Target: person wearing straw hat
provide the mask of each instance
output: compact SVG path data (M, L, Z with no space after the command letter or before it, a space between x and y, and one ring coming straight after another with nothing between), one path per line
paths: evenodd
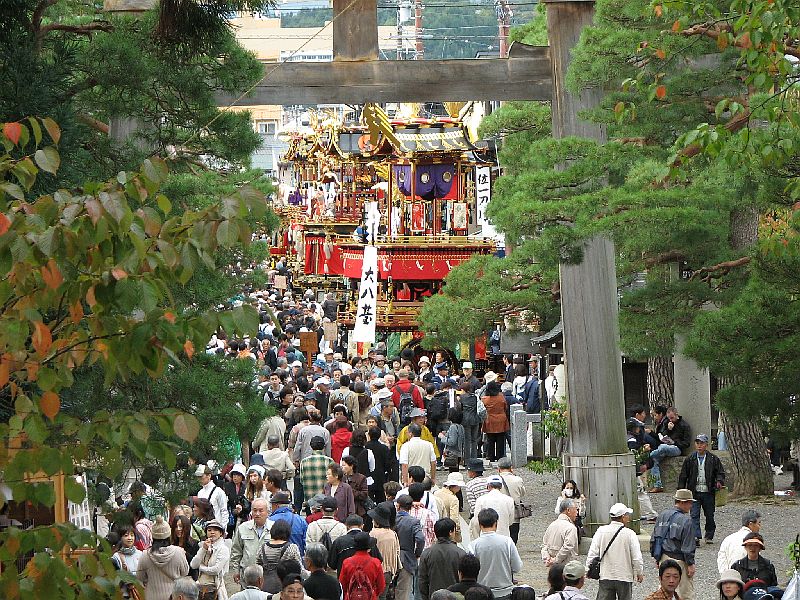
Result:
M720 592L720 600L742 600L744 587L744 583L739 573L733 569L724 569L716 585Z
M674 496L674 507L662 511L658 518L651 537L650 546L651 554L659 564L667 560L674 560L680 567L682 574L678 588L678 594L681 600L694 600L694 594L695 553L697 545L694 534L694 526L690 514L691 506L695 502L692 492L687 489L678 489Z
M449 518L453 520L456 526L454 536L455 541L459 544L462 540L460 522L459 501L457 495L465 483L463 476L460 472L451 472L442 486L434 495L441 508L440 514L440 518Z
M221 600L226 600L228 596L224 581L225 576L228 570L231 552L224 540L224 526L215 520L206 522L206 540L201 543L198 552L192 560L190 566L200 572L197 581L201 591L216 592L216 599Z
M775 568L772 562L760 555L761 550L765 549L765 545L763 537L760 533L752 532L745 536L742 545L747 552L747 556L733 563L731 568L737 571L741 576L745 584L754 580L758 580L762 581L765 587L774 587L778 585L777 577Z

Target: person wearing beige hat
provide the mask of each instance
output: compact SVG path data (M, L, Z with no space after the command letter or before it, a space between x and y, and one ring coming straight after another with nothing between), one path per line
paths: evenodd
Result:
M694 534L694 525L690 515L691 505L695 502L692 492L687 489L678 489L674 496L674 507L662 511L658 517L651 537L650 546L651 556L660 564L667 560L674 560L681 567L682 575L678 589L679 600L693 600L695 595L693 581L695 570L695 553L697 545Z
M172 591L174 582L181 577L188 575L189 567L184 549L170 544L171 530L169 525L159 514L156 518L152 528L153 542L151 547L143 553L138 563L136 576L142 583L145 589L145 600L168 600Z
M456 525L454 536L454 540L459 544L462 540L460 522L461 521L459 507L458 494L465 483L463 476L460 472L451 472L439 490L433 494L440 506L440 518L446 517L452 519Z
M720 592L720 600L741 600L743 595L744 583L739 573L733 569L724 569L716 585Z
M772 562L760 555L760 552L765 549L764 537L760 533L752 532L745 536L742 545L745 549L747 553L745 557L733 563L730 567L739 573L745 583L755 580L760 580L764 583L763 587L776 587L778 583L775 567Z
M192 560L190 566L199 571L197 583L202 593L211 597L216 592L216 600L226 600L228 596L224 581L229 565L231 552L224 540L224 529L222 524L215 520L206 522L206 540L201 543L198 552Z

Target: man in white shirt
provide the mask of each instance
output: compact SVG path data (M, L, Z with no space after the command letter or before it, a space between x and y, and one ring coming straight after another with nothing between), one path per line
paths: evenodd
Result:
M433 444L420 438L422 431L419 425L413 423L407 427L408 434L412 437L401 446L399 460L402 470L402 480L407 486L412 483L408 475L408 467L416 465L422 467L426 474L435 484L436 468L436 456Z
M208 499L212 506L214 511L215 519L221 524L227 525L229 521L228 499L223 489L216 485L212 479L212 469L206 465L198 465L195 474L201 487L197 494L198 497Z
M477 499L475 507L475 511L476 515L486 508L492 508L498 513L498 519L496 529L497 534L511 537L510 532L510 526L514 520L514 502L512 498L502 492L503 482L499 475L493 475L488 478L487 486L488 492ZM477 538L480 534L480 530L477 515L471 519L470 528L472 537Z
M627 526L630 521L633 510L622 503L616 503L611 507L609 512L611 519L610 523L599 527L593 537L586 561L587 570L595 557L601 557L599 586L597 600L630 600L632 596L632 586L634 579L640 583L644 580L642 555L637 535Z
M510 457L504 457L498 460L498 474L505 485L501 489L502 492L511 497L515 505L521 503L523 498L526 494L526 490L522 478L514 474L512 468L512 463ZM510 528L510 535L515 544L518 542L520 521L516 516L516 511L515 516Z
M744 558L747 554L742 544L745 536L752 532L759 533L761 526L761 519L762 515L754 509L747 509L742 515L742 527L737 531L727 536L721 544L717 559L717 565L720 573L731 568L731 565L738 560Z

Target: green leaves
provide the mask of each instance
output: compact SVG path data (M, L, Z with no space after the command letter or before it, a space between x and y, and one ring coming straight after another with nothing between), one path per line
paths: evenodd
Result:
M36 164L43 170L52 174L56 173L60 164L60 158L57 151L52 147L47 147L43 149L36 150L34 157Z

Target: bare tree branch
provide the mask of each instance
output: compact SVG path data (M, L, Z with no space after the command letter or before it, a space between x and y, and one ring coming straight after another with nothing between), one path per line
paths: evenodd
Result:
M751 262L751 256L745 256L743 257L729 261L725 261L712 266L704 267L693 272L689 279L691 281L698 277L707 282L714 278L718 278L723 276L728 273L731 269L746 265Z
M42 26L38 29L37 38L41 39L49 33L53 31L61 31L83 35L90 37L97 31L110 32L114 30L114 26L109 21L95 21L82 25L71 25L54 23Z

